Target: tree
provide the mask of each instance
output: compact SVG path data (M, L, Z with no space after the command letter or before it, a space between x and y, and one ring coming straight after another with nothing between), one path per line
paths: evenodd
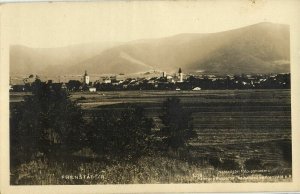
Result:
M125 109L120 111L118 110L103 111L97 115L94 115L90 123L91 127L88 135L89 145L97 154L104 156L119 158L126 160L130 160L138 158L149 151L150 151L152 141L151 130L153 126L153 120L145 116L144 108L134 106L130 106Z
M77 80L71 80L66 84L68 89L68 90L73 91L79 91L80 90L80 86L83 84L79 81Z
M191 115L185 111L183 109L181 104L180 103L180 99L176 97L171 97L173 98L167 98L167 99L163 104L163 113L160 117L164 126L161 130L161 132L164 144L169 148L171 148L177 150L178 148L182 148L186 147L188 140L197 136L196 132L193 130L193 126L191 124Z
M66 153L71 153L76 150L79 150L85 140L84 126L84 122L81 108L69 99L68 93L60 88L52 88L50 84L45 83L37 79L32 85L32 95L25 97L24 102L12 107L10 121L11 125L10 130L12 154L13 153L18 155L23 154L24 159L29 159L38 153L42 153L48 157L53 154Z

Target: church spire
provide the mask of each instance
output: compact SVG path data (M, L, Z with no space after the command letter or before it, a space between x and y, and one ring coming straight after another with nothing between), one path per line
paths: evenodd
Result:
M86 70L85 69L85 73L83 77L83 83L88 85L90 81L89 77Z
M179 74L183 72L182 71L180 67L178 72Z

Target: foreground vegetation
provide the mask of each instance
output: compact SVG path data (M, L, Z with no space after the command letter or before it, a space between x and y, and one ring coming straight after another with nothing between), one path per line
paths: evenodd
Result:
M161 105L159 112L160 126L151 117L147 116L144 107L127 104L123 104L123 108L111 108L89 113L89 117L84 117L85 114L76 100L71 101L68 94L62 90L53 88L48 85L37 80L34 86L33 95L27 96L23 102L11 106L11 184L113 184L136 183L187 183L210 182L236 182L291 181L291 143L288 138L264 143L248 145L236 143L233 147L248 150L266 149L266 152L282 157L275 163L255 154L247 153L246 160L229 155L232 149L226 145L201 145L206 142L204 130L200 134L195 131L192 120L191 112L183 108L179 98L168 98ZM210 135L210 139L216 137Z
M221 182L276 182L280 181L287 182L292 180L290 169L274 168L273 169L247 170L238 169L234 170L226 170L226 163L223 169L215 168L208 163L204 165L202 160L198 163L194 163L168 157L156 156L144 156L134 163L125 161L111 162L107 163L95 160L85 162L78 159L70 161L66 160L62 161L50 161L34 160L19 166L11 177L11 184L30 184L34 185L39 184L123 184L135 184L174 183L198 183Z

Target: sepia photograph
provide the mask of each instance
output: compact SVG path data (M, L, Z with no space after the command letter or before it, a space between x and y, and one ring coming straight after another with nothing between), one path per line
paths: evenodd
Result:
M2 41L1 48L7 49L1 57L6 54L6 91L8 95L7 134L7 174L9 186L108 185L149 185L192 185L223 184L234 187L242 183L263 184L296 184L299 171L295 166L296 142L299 138L299 133L294 131L292 94L292 75L295 75L294 40L296 1L253 1L114 1L59 3L26 3L4 4L1 20Z

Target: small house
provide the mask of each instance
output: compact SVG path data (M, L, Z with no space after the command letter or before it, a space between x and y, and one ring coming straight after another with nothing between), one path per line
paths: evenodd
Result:
M96 88L94 87L89 87L89 92L96 92Z
M200 87L196 87L191 90L196 91L198 91L202 89Z

